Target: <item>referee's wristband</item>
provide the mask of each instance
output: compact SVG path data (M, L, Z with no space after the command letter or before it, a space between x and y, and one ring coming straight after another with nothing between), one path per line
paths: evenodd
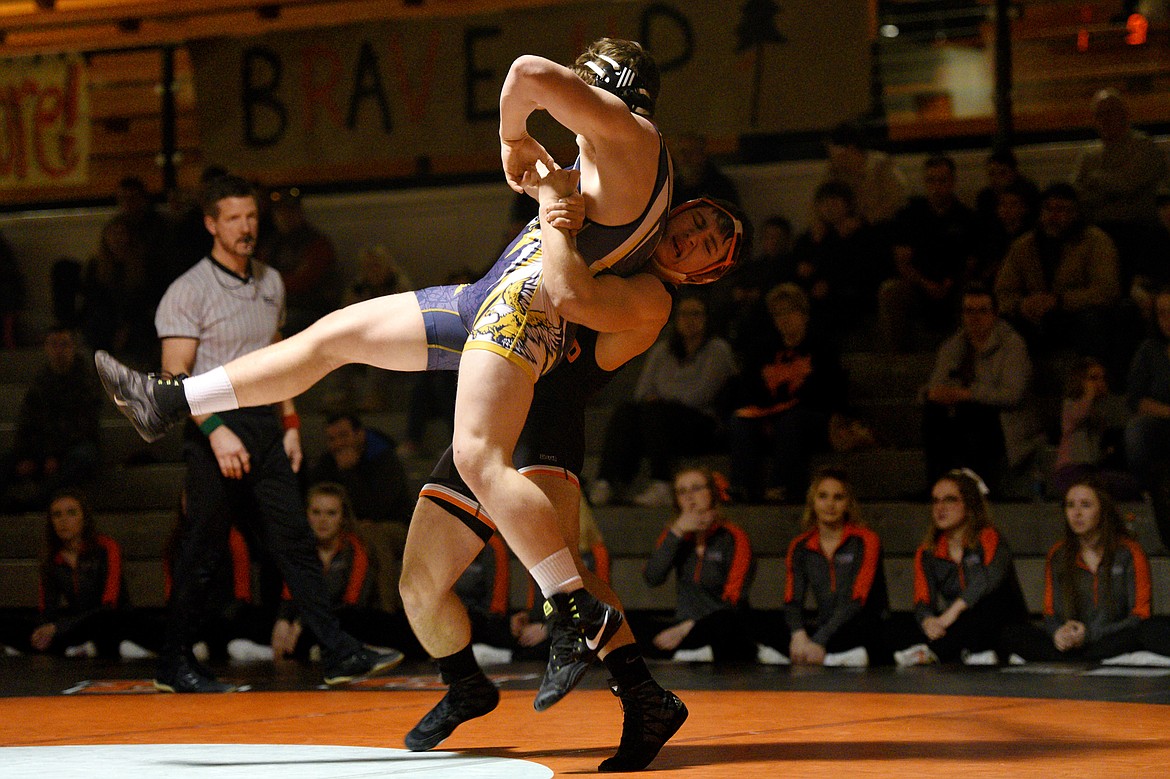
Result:
M299 430L301 426L301 421L299 415L294 412L292 413L283 415L282 420L282 426L285 431L295 429Z
M223 420L216 414L212 414L205 420L199 424L199 429L205 436L209 436L217 429L224 424Z

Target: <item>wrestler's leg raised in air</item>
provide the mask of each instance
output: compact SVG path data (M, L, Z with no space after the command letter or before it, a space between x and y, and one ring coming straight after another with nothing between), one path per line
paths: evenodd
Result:
M94 357L103 385L143 438L149 441L158 440L169 427L193 414L197 415L270 404L297 396L336 368L349 363L362 363L396 371L419 371L427 368L427 337L422 315L415 293L401 293L358 303L328 314L298 334L242 356L224 365L178 382L132 371L101 350Z
M427 345L425 328L415 293L407 292L360 302L326 315L304 331L266 348L229 362L224 368L240 407L254 407L297 396L332 371L345 364L360 363L395 371L420 371L426 369ZM199 376L185 381L188 398L199 391Z

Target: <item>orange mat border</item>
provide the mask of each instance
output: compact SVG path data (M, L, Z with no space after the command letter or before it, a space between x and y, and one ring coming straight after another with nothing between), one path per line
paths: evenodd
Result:
M652 766L654 777L742 778L752 776L833 777L850 776L1073 777L1109 776L1164 777L1170 764L1170 705L962 696L804 692L687 691L682 694L691 711L690 719ZM434 691L325 691L277 693L261 692L207 696L143 695L74 696L0 699L0 746L84 744L195 743L329 744L401 748L403 735L438 698ZM598 763L613 751L620 736L620 710L615 699L605 691L579 691L545 714L532 711L532 691L503 691L500 708L487 717L464 724L440 749L530 760L549 766L558 776L594 772Z

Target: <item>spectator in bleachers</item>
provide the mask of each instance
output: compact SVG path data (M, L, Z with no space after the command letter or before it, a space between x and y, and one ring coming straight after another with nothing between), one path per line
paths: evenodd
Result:
M887 349L903 353L913 347L918 329L923 328L932 333L944 332L954 324L961 284L969 269L975 265L979 233L979 221L974 211L958 199L956 192L956 168L953 158L943 155L929 157L923 164L924 195L914 197L898 214L891 228L893 250L894 276L882 283L878 298L879 324Z
M119 181L116 196L118 218L124 220L137 240L146 247L146 253L149 258L156 259L160 256L167 227L165 218L154 207L151 194L143 180L134 176L126 176Z
M74 331L59 326L51 329L44 339L45 364L34 377L23 399L18 413L13 450L0 465L0 497L11 510L43 509L50 494L61 488L83 485L91 480L100 464L100 445L101 433L99 417L103 394L91 360L79 353Z
M165 287L172 281L204 257L212 248L211 237L203 225L203 213L199 201L198 191L175 185L167 193L166 229L163 254L163 267L169 280L161 292L165 292Z
M146 309L147 295L148 245L133 230L129 222L123 216L117 216L105 224L101 230L98 249L85 268L82 281L81 328L89 347L121 354L138 344L138 337L149 323L137 320L137 313Z
M881 543L877 534L864 525L853 489L844 471L829 467L817 472L811 481L802 518L803 532L793 539L787 551L784 599L784 624L776 644L794 665L859 666L892 663L892 658L885 642L883 619L889 608ZM806 608L806 596L811 593L816 605L811 613Z
M1083 152L1079 161L1075 181L1087 218L1107 232L1115 243L1119 257L1119 277L1125 289L1135 275L1146 274L1152 266L1165 264L1166 258L1151 256L1152 237L1157 224L1156 196L1159 186L1167 183L1168 169L1166 153L1158 147L1151 138L1131 126L1128 109L1122 96L1114 89L1103 89L1094 96L1092 104L1093 117L1101 144Z
M348 305L377 297L415 289L409 277L396 261L394 257L384 244L373 244L362 249L359 259L358 276L345 292L344 304Z
M166 257L168 224L165 218L155 207L152 196L144 182L139 177L129 176L120 180L116 194L118 212L114 220L123 223L128 231L130 244L128 256L142 259L141 278L127 277L135 284L119 293L124 299L122 310L126 331L125 348L128 354L152 364L157 360L158 347L152 320L153 312L170 282L179 274Z
M1063 494L1074 484L1091 477L1118 499L1140 499L1140 485L1126 467L1124 449L1124 432L1129 416L1124 397L1111 392L1105 368L1096 358L1080 357L1069 370L1061 417L1061 436L1054 468L1053 486L1058 494Z
M766 292L778 283L796 280L792 263L793 231L790 221L782 215L774 214L766 219L751 239L749 246L753 248L749 260L741 260L736 272L720 283L712 285L705 292L709 301L713 331L725 335L731 343L735 343L758 327L760 322L767 319L763 298Z
M355 532L355 517L344 486L327 482L314 484L309 490L307 498L308 521L316 541L316 553L322 565L330 603L344 630L366 644L382 647L408 646L416 642L403 620L378 609L374 563L364 544ZM317 640L311 629L305 630L298 616L298 609L286 587L276 622L273 628L271 644L276 658L293 657L307 661Z
M729 342L710 333L706 305L701 298L685 296L674 305L670 335L650 348L631 401L618 404L607 425L598 476L588 493L591 501L600 507L620 497L639 472L643 458L649 460L650 484L632 500L638 506L668 506L674 501L670 481L679 456L706 454L717 448L722 430L720 403L730 380L737 372L736 359Z
M860 126L855 123L845 122L834 127L827 136L825 143L828 156L828 165L825 180L839 180L850 186L856 196L860 213L869 224L879 226L891 221L908 200L906 183L894 160L884 153L871 149Z
M1065 537L1049 550L1046 561L1042 626L1026 623L1009 628L1005 640L1008 650L1029 661L1085 660L1095 661L1143 650L1170 658L1170 622L1161 617L1151 617L1152 590L1150 568L1145 552L1129 530L1109 491L1094 481L1078 481L1067 490L1064 497Z
M1164 188L1156 196L1157 206L1158 224L1154 230L1149 250L1152 261L1146 268L1136 273L1128 293L1137 306L1144 320L1151 329L1156 329L1155 318L1153 310L1153 298L1159 289L1170 284L1170 183Z
M801 288L791 283L778 285L766 297L771 321L740 350L743 364L740 403L729 422L732 492L736 499L748 502L781 501L805 494L812 455L827 446L828 422L831 414L844 406L846 381L836 353L810 321L809 300Z
M365 426L358 414L342 412L328 416L325 429L327 451L318 457L309 474L309 483L329 482L343 485L355 515L359 534L379 563L378 583L381 608L396 614L400 609L398 588L407 527L413 508L413 485L397 452L394 439L378 430Z
M1170 288L1163 288L1154 297L1153 303L1157 328L1156 334L1145 340L1134 355L1126 382L1126 398L1133 415L1126 426L1124 444L1129 469L1151 493L1156 522L1164 545L1170 550Z
M0 349L15 349L18 345L18 336L19 316L25 305L25 286L23 274L7 239L0 233Z
M975 263L968 271L966 278L968 283L980 283L993 286L1008 250L1016 240L1035 227L1037 217L1039 196L1034 187L1025 185L1021 180L1008 185L996 198L996 204L992 220L984 224Z
M1027 621L1027 609L1014 566L1012 552L991 519L986 486L975 472L964 469L948 472L934 484L931 493L931 526L923 543L916 552L914 564L914 614L908 625L899 621L892 625L892 645L907 647L894 653L898 666L960 661L973 665L997 664L1008 660L1002 641L1007 626Z
M285 336L295 334L324 315L341 306L344 288L340 267L331 240L309 221L303 209L300 190L295 187L272 189L269 199L274 230L269 234L270 241L257 256L280 272L285 285L287 316L283 331Z
M199 628L195 631L195 640L204 643L211 662L224 662L229 658L240 661L273 659L272 649L266 644L270 640L273 619L254 602L251 561L248 544L240 530L233 525L229 532L226 549L220 550L215 567L211 572ZM186 489L182 489L175 526L163 550L165 599L169 601L173 583L173 570L184 525L188 522Z
M204 224L204 214L200 202L199 190L209 182L228 173L226 169L217 165L207 165L201 172L198 186L193 189L176 186L167 191L166 235L164 245L164 266L172 281L210 253L213 245L212 238Z
M676 583L676 604L674 618L665 629L661 624L653 626L653 646L660 654L678 659L711 660L720 663L752 660L756 655L754 636L748 621L747 596L755 570L750 541L743 530L723 517L721 507L726 501L726 486L721 477L706 468L688 467L677 471L674 481L676 517L662 533L644 568L643 577L651 587L661 586L674 571Z
M668 143L674 167L674 184L672 194L672 207L696 198L707 197L726 201L739 205L739 195L735 184L708 155L705 136L691 131L672 136Z
M53 321L61 325L76 328L81 327L85 301L85 290L83 280L84 271L82 263L73 257L62 255L53 260L49 273L51 306Z
M330 414L325 427L327 451L318 458L309 474L311 482L323 481L340 483L346 490L358 521L408 523L413 509L413 492L392 438L378 430L364 426L360 417L352 412Z
M1116 356L1117 346L1112 340L1114 316L1112 312L1120 297L1117 256L1112 240L1100 229L1085 222L1076 192L1069 184L1053 184L1041 195L1039 224L1012 244L997 275L995 286L1001 313L1024 336L1036 355L1070 348L1079 353L1096 356L1109 367L1108 353Z
M994 294L985 287L973 286L963 291L960 329L940 346L926 389L922 428L927 480L930 484L944 473L958 467L969 467L989 477L990 484L999 485L1004 477L1026 465L1042 440L1039 421L1029 393L1033 367L1024 340L997 314Z
M121 645L127 641L137 642L130 654L141 655L144 646L154 643L153 637L140 634L129 614L129 603L123 573L121 548L115 540L97 531L86 499L78 490L63 490L55 495L49 505L46 521L46 555L40 569L39 624L27 639L33 651L79 656L119 657Z
M793 249L794 279L810 296L813 318L832 327L836 334L844 334L856 328L875 312L878 287L890 274L888 250L877 234L858 212L854 193L849 186L839 181L829 181L820 185L814 194L812 225L797 240Z
M1037 185L1021 173L1016 155L1011 149L1004 148L991 151L985 162L985 168L988 184L976 195L975 210L985 228L993 226L1001 218L998 214L1001 199L1004 193L1011 191L1018 193L1024 200L1034 206L1038 198L1039 192Z

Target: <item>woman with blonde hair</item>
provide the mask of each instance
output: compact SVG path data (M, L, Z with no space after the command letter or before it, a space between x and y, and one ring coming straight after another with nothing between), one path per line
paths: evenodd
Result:
M367 644L382 647L406 646L414 654L422 654L402 615L392 615L378 608L376 562L355 530L355 517L348 494L342 484L319 482L308 489L306 501L308 521L316 542L316 553L321 562L331 608L345 630ZM272 648L277 659L289 656L307 660L317 639L310 630L304 631L292 594L286 585L272 635ZM403 652L393 649L397 665L403 658Z
M890 654L883 640L883 618L889 607L880 537L863 524L855 494L844 470L826 467L815 474L808 490L802 521L804 531L792 541L787 551L784 620L776 645L795 664L830 665L862 665L890 663ZM806 596L811 592L817 608L811 612L805 611Z

